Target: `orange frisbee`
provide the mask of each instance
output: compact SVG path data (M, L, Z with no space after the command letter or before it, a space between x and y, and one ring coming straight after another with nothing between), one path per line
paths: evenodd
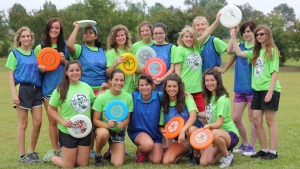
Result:
M204 149L211 145L213 141L213 136L212 132L208 129L206 129L200 128L196 130L191 134L190 138L190 142L192 146L193 147L197 149Z
M129 53L125 53L122 55L125 60L124 62L119 64L119 68L127 75L131 75L131 74L135 73L136 70L138 65L137 60L133 54Z
M168 121L168 122L165 126L165 136L168 138L173 138L177 137L180 133L180 132L184 125L184 120L183 118L179 116L176 116L174 117Z
M53 48L47 47L45 48L43 48L38 54L37 59L38 65L45 66L45 71L51 71L55 69L59 66L61 59L60 61L60 56L57 50Z

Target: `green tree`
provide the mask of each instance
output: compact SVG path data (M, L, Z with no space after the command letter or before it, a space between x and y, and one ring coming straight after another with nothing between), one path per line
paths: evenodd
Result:
M21 4L15 3L11 9L9 9L8 18L9 16L8 25L9 23L9 28L13 30L13 31L17 31L20 27L24 26L28 26L29 20L30 22L30 17L27 12L26 10Z
M13 39L13 35L9 33L9 30L7 20L4 11L0 11L0 57L2 57L7 56L9 51L12 46Z
M242 5L237 5L241 11L243 16L242 18L242 22L248 21L249 20L253 20L255 23L259 18L263 18L265 15L260 11L254 9L249 3L246 3Z
M284 4L281 4L273 8L273 11L277 11L282 14L285 20L286 24L289 22L291 22L295 20L295 13L293 8L288 6L286 3L282 3Z

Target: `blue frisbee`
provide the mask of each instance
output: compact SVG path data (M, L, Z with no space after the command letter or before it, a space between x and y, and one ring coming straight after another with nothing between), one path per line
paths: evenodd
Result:
M123 101L119 100L114 100L110 102L109 102L107 106L106 107L106 116L108 119L109 120L115 120L119 122L120 122L124 121L127 117L128 113L128 108L126 104Z

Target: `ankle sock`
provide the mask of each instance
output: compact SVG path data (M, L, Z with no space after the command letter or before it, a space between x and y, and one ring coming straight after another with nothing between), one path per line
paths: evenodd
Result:
M261 149L263 152L268 153L269 151L269 149Z
M275 150L269 150L270 153L275 154L278 152Z

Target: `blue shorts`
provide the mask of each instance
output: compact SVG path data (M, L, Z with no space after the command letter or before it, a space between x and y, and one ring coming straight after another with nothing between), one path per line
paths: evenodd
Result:
M251 103L252 102L253 94L248 94L238 93L239 92L235 93L234 100L234 102L250 102Z
M128 135L132 142L135 144L134 140L138 134L139 134L143 131L139 131L137 132L128 132ZM162 144L162 137L157 138L153 138L149 135L153 141L154 143L158 143Z

